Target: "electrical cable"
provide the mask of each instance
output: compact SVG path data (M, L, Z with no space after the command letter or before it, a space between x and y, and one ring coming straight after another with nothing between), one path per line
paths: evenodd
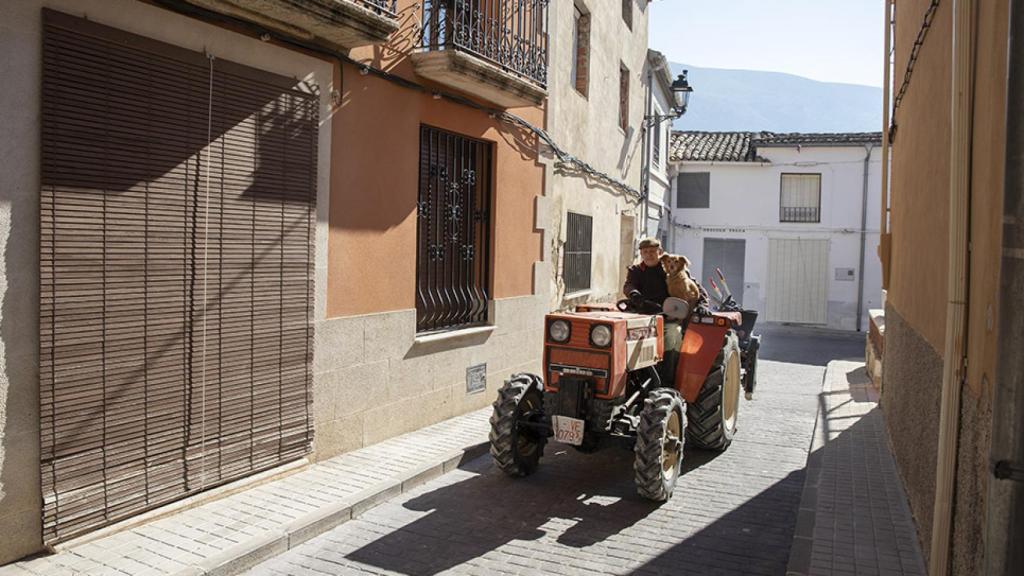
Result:
M931 27L937 9L941 0L932 0L924 15L923 21L916 38L912 46L910 54L902 83L894 99L889 138L891 143L894 138L897 126L896 115L903 98L909 86L912 75L922 47L925 39Z
M560 165L570 165L582 173L619 190L639 202L642 198L640 191L620 180L597 169L561 148L545 130L516 115L497 109L482 105L467 98L435 88L431 88L357 60L344 53L310 42L306 42L277 33L250 22L185 3L181 0L151 0L156 4L179 13L209 21L224 22L245 30L257 38L272 40L308 51L328 56L356 67L363 73L370 74L405 88L427 94L431 94L452 102L481 111L498 120L529 130L547 145L557 159L556 167Z

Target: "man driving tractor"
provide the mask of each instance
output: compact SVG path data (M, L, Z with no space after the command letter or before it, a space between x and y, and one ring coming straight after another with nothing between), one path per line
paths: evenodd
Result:
M623 292L635 308L646 313L660 313L665 299L669 296L665 270L661 264L661 258L664 253L659 240L649 237L641 240L639 244L640 261L628 267ZM682 340L683 322L666 319L664 326L664 358L659 371L662 382L673 383ZM709 300L707 292L700 283L696 281L700 294L693 311L703 316L709 313Z

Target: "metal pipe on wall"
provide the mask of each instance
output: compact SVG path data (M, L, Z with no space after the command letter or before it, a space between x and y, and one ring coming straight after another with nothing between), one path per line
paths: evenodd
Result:
M890 147L889 136L891 79L892 67L891 57L892 45L892 22L893 0L885 0L884 69L883 92L883 118L881 151L882 159L881 172L880 233L877 254L881 262L883 274L882 283L883 290L888 288L889 265L890 259L890 240L888 216L889 192L889 151Z
M988 491L986 500L985 555L985 574L1010 576L1024 573L1024 511L1024 354L1020 354L1024 346L1024 49L1024 1L1010 1L1007 90L1005 169L1001 266L998 311L999 319L996 361L996 373L993 385L990 460L993 474L988 477Z
M640 238L647 237L650 188L651 141L650 143L648 120L651 114L652 107L654 72L654 67L648 64L647 81L644 113L641 125L640 135L642 139L641 184L642 205L641 209Z
M956 473L961 392L966 374L965 344L966 340L968 250L973 112L973 90L975 30L974 0L953 0L951 137L949 205L949 229L946 321L938 448L936 470L936 488L933 512L932 536L929 551L929 575L946 576L949 572L954 492Z
M863 328L862 324L864 293L864 272L866 241L867 209L869 186L869 166L874 144L870 143L865 145L866 153L864 161L862 201L862 209L860 231L859 262L858 273L858 287L856 329L859 333Z

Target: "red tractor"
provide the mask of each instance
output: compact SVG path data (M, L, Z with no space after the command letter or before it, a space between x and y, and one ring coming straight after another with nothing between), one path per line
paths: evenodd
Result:
M500 390L491 416L490 451L497 466L509 476L526 476L536 471L548 437L589 453L607 444L624 443L633 447L635 480L639 495L660 502L671 497L681 467L684 440L699 448L722 451L729 446L736 431L740 388L750 400L755 386L757 357L760 337L750 334L758 313L739 309L722 277L726 298L718 290L718 311L692 315L685 301L669 297L660 314L640 314L626 299L612 305L584 305L572 312L547 314L545 321L544 377L526 373L513 375ZM673 383L662 383L657 366L664 357L664 317L683 322L684 333L675 378Z

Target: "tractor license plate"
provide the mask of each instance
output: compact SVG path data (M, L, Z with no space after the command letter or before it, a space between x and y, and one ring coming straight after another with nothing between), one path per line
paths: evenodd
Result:
M577 446L582 444L584 432L584 420L556 415L552 416L555 440L559 442Z

